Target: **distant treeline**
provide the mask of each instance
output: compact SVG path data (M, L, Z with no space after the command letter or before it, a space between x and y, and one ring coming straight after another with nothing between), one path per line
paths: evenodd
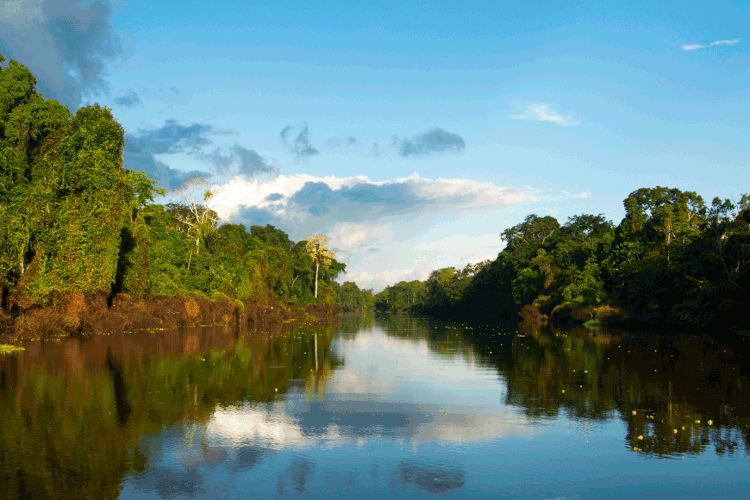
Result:
M66 107L35 92L36 78L22 65L12 60L0 73L0 289L3 309L49 303L56 292L73 291L175 296L199 293L213 299L275 300L306 304L314 301L315 264L302 242L291 241L286 233L269 225L247 228L238 224L217 224L218 218L210 208L211 192L199 190L206 185L193 181L182 192L184 201L163 206L150 203L162 190L143 173L126 170L123 166L124 130L106 107L86 106L71 114ZM335 260L320 269L318 302L337 303L345 309L371 308L373 295L348 282L342 286L333 281L346 267Z
M376 308L388 310L413 310L434 315L468 319L514 320L520 314L527 319L551 319L559 321L631 321L666 324L734 326L747 324L750 289L750 197L746 193L737 201L714 199L709 207L697 193L657 187L636 190L624 200L626 216L617 227L601 215L582 215L571 217L563 226L552 216L530 215L521 223L504 231L501 236L506 246L495 260L467 266L461 270L450 267L433 271L426 281L401 282L376 295Z

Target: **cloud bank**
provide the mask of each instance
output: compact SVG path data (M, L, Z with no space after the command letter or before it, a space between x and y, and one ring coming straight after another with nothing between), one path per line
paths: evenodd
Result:
M247 211L262 211L267 214L264 218L284 222L303 222L320 226L338 222L372 220L412 213L438 213L460 209L480 209L501 208L513 203L541 200L532 188L519 189L500 187L488 182L480 182L464 179L427 179L416 174L388 182L375 182L364 176L342 178L334 177L316 177L304 174L292 175L280 175L273 179L265 181L236 178L224 185L215 185L212 190L218 202L217 213L224 219L235 217L243 218Z
M223 220L250 225L273 225L286 231L293 240L300 240L313 233L323 233L329 236L332 247L347 266L348 273L344 279L356 281L360 286L379 288L403 279L424 279L431 270L448 262L456 266L496 256L500 248L499 227L491 231L488 237L458 236L432 243L412 243L436 221L446 223L460 216L478 216L516 204L587 196L562 193L544 193L531 187L511 188L464 179L428 179L415 174L408 177L382 182L371 181L367 176L339 177L317 177L304 174L280 175L270 179L253 179L238 177L224 184L214 184L211 189L214 194L215 210ZM394 256L408 256L417 262L404 266L393 261ZM478 229L465 227L466 231Z
M0 9L0 53L28 67L38 80L38 89L45 98L52 98L74 110L79 107L84 97L96 96L108 93L106 66L124 54L120 38L111 24L112 5L109 0L88 1L84 0L16 0L4 2Z
M565 117L550 109L549 104L543 103L537 103L535 104L528 104L524 106L517 104L521 112L519 114L509 115L509 118L519 120L527 120L551 122L563 126L574 126L579 124L580 122L574 119L572 115Z

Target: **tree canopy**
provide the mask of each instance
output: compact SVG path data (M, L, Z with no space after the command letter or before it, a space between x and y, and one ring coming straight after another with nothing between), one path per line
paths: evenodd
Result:
M562 227L554 217L529 215L520 223L503 231L501 236L506 245L495 260L459 271L454 268L434 270L427 280L408 285L423 290L415 302L405 301L406 282L390 286L375 296L376 308L390 310L407 309L451 317L514 320L524 308L533 308L541 317L595 319L618 310L619 317L668 324L697 325L747 323L742 305L750 287L750 197L746 194L737 202L715 198L709 208L697 193L656 186L633 191L624 201L626 216L617 227L600 215L583 214L571 217Z

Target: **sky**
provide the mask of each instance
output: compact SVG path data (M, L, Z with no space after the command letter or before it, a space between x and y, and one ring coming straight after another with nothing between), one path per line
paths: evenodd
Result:
M750 190L750 37L750 5L746 2L407 2L263 1L250 3L231 0L5 0L0 7L0 53L29 67L38 79L37 91L75 110L93 102L108 107L125 130L124 167L146 172L166 189L165 203L189 176L202 176L213 193L212 205L224 222L276 226L297 242L312 234L325 233L347 272L339 278L378 291L401 280L426 279L432 270L494 259L504 246L499 234L531 214L555 216L562 224L572 215L601 213L616 224L624 217L623 199L639 188L660 186L698 192L708 204L715 196L737 200Z

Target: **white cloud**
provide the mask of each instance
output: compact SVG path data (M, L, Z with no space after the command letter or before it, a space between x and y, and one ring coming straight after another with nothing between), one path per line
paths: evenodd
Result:
M461 256L461 260L464 261L465 261L477 254L477 250L474 250L470 251Z
M356 282L359 287L364 289L371 288L377 292L382 290L387 286L403 281L408 281L418 280L423 281L427 279L432 270L428 266L428 261L424 260L421 266L417 268L401 269L394 269L373 273L366 271L358 273L352 272L348 272L343 280Z
M733 46L742 40L740 39L733 39L729 40L719 40L712 42L708 45L694 44L683 44L681 48L685 51L690 51L709 47L714 46Z
M292 240L300 241L310 234L321 233L328 235L331 247L338 253L337 260L346 264L348 273L340 279L357 282L359 287L380 289L403 280L426 279L432 270L448 266L460 267L496 256L502 247L499 235L503 228L494 226L499 212L512 205L543 201L558 202L588 194L574 194L562 191L546 192L531 187L511 188L466 179L424 178L415 173L407 177L377 183L364 176L340 177L317 177L303 174L278 176L274 178L251 178L239 176L226 183L212 186L214 208L223 221L241 223L247 226L271 224L286 232Z
M368 224L344 222L334 225L328 232L330 247L338 249L347 252L362 246L366 244L371 245L376 244L380 246L386 245L392 241L394 236L394 231L390 228L388 224Z
M230 220L236 217L242 218L242 211L248 209L265 212L269 218L290 223L308 223L314 226L330 226L342 222L363 222L418 212L422 214L452 212L457 210L502 208L514 203L531 202L543 199L538 190L528 187L519 189L499 186L489 182L480 182L463 179L427 179L415 173L410 176L387 182L375 182L364 176L343 178L333 177L316 177L304 174L287 176L281 175L269 180L238 177L223 185L216 184L211 189L214 194L214 208L222 219Z
M731 40L721 40L715 41L710 44L710 46L724 45L729 46L733 46L738 43L742 39L735 39Z
M522 113L508 116L512 119L525 120L544 121L553 123L564 126L571 126L578 125L580 122L574 119L572 115L565 117L550 109L549 104L543 103L534 103L523 106L517 103L516 104Z

